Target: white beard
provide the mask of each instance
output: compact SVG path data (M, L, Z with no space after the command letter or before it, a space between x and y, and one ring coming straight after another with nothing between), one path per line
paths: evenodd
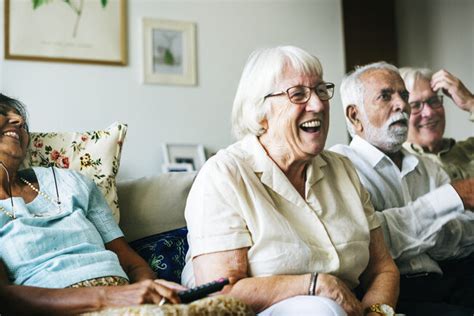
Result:
M407 138L408 128L407 126L390 126L394 121L404 120L408 123L409 115L404 112L393 114L382 127L374 127L369 121L365 111L361 111L361 119L364 129L365 140L376 147L380 149L385 153L393 153L399 151Z

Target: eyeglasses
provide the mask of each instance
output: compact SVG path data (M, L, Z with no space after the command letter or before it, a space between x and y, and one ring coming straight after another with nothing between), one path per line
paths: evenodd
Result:
M410 102L409 105L411 109L411 115L416 114L422 111L424 107L425 104L429 105L431 109L435 109L440 108L443 104L443 96L441 95L437 95L422 101L418 101Z
M316 94L321 101L326 101L332 98L334 93L334 89L335 85L332 83L324 82L319 84L314 87L302 86L302 85L290 87L286 91L278 93L271 94L265 95L264 99L271 97L278 96L286 94L291 102L295 104L302 104L308 102L312 95L311 91L314 90Z

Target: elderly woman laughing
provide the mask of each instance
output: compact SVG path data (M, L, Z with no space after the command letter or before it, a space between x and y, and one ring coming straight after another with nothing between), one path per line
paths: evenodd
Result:
M384 309L389 316L391 307L396 305L400 275L385 246L382 234L367 193L363 188L352 165L346 158L324 150L329 126L329 100L333 96L334 84L324 81L319 59L296 47L287 46L256 51L250 57L244 69L235 98L232 116L234 133L240 140L211 158L200 171L188 197L185 214L189 229L190 248L182 281L187 285L201 284L220 277L232 277L239 281L226 288L227 293L241 299L263 315L311 314L316 315L381 315L377 310Z
M158 303L165 299L173 303L180 302L177 291L184 290L183 286L162 280L155 280L154 273L144 260L127 244L103 196L92 181L79 173L64 169L35 167L31 169L18 170L25 157L30 138L26 116L26 111L22 103L0 93L0 315L59 315L84 313L111 307L129 306L147 303Z

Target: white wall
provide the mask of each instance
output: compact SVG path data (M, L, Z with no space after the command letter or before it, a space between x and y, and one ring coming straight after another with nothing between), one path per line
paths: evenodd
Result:
M451 72L462 80L469 89L474 93L474 0L398 0L397 5L397 17L399 45L399 62L401 66L426 67L436 70L443 68ZM445 103L447 122L445 136L461 139L474 135L474 125L468 121L469 113L459 110L450 100Z
M291 44L299 46L320 57L325 71L325 80L340 84L344 71L341 1L327 0L213 0L128 0L129 65L124 67L4 60L0 60L0 88L2 92L18 98L27 104L30 114L30 126L33 131L51 131L84 130L102 128L115 121L128 123L129 129L123 152L119 178L133 178L159 172L162 161L161 144L165 142L202 143L211 153L234 142L230 134L230 114L232 102L242 68L250 52L259 47ZM194 87L151 85L141 85L142 48L141 17L146 17L193 21L197 23L198 85ZM345 127L338 93L332 101L332 117L328 145L346 141Z

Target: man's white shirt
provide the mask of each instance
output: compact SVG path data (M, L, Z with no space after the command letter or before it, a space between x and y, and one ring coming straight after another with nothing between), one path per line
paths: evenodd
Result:
M409 274L423 272L443 273L435 260L440 260L458 258L466 256L474 251L474 214L469 211L464 211L462 200L451 185L448 175L437 165L425 158L416 156L402 149L403 158L401 171L388 156L359 136L355 136L350 145L335 145L330 150L347 156L355 166L362 183L371 195L371 199L382 226L386 243L402 274Z

